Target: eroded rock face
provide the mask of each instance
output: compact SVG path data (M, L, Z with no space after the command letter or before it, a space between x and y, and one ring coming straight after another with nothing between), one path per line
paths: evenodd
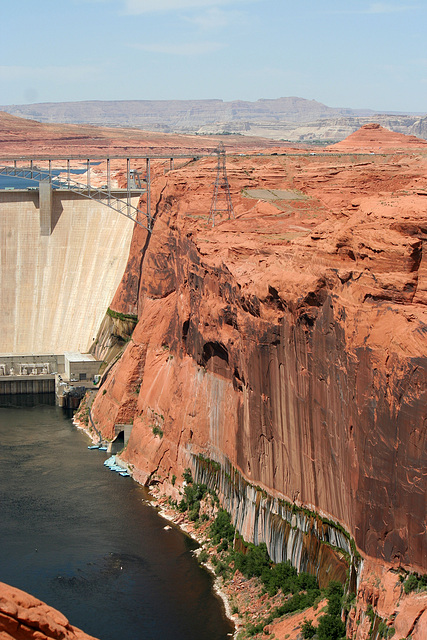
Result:
M399 579L397 572L382 563L370 559L365 561L362 575L359 584L356 603L356 607L350 611L347 627L347 637L353 640L364 640L373 636L370 633L375 625L377 632L379 621L384 621L388 629L394 628L394 638L406 638L410 637L414 640L421 640L427 636L427 594L424 592L405 595L402 583ZM372 616L375 611L375 618Z
M195 470L200 454L237 474L258 491L245 518L235 505L233 515L246 539L265 542L275 551L269 520L262 515L262 492L339 524L353 537L363 559L375 558L386 572L400 567L421 573L426 571L425 503L426 433L426 330L427 326L425 244L427 230L425 176L427 172L426 155L402 152L384 156L229 158L227 165L236 217L212 227L207 224L215 161L207 159L162 178L157 191L157 214L152 238L135 243L123 283L136 279L137 286L119 288L112 306L123 313L138 312L139 322L122 359L113 368L93 406L93 415L106 437L114 437L114 424L133 422L133 432L123 456L133 467L135 478L144 483L160 482L177 499L177 486L170 488L173 474L179 486L185 466ZM360 613L357 639L367 637L370 623ZM304 543L308 553L319 554L319 545ZM365 581L371 591L376 582L372 573ZM423 603L411 620L422 620ZM397 599L392 600L387 613L392 616ZM358 582L363 585L365 564Z
M66 617L56 610L30 595L16 588L0 583L0 639L6 640L10 639L19 640L96 640L87 634L71 625Z
M139 322L126 353L105 384L106 393L96 400L93 411L107 436L112 435L114 423L134 420L134 429L125 456L143 482L178 472L190 463L192 453L229 461L248 481L290 501L307 506L341 523L354 536L358 549L370 556L422 570L425 562L423 475L425 448L425 289L423 245L426 226L424 195L418 192L418 180L427 165L424 157L391 158L370 165L344 160L341 167L314 160L298 160L231 159L228 166L237 218L212 229L198 221L192 211L206 211L210 193L207 177L208 160L191 171L176 172L162 189L158 220L142 261L138 298L121 288L116 297L122 311L138 306ZM256 201L238 195L244 187L295 188L311 196L308 201ZM162 416L163 439L152 433L154 413Z

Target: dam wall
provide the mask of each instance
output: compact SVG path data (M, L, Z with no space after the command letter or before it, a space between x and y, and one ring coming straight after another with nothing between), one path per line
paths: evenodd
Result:
M122 277L127 261L134 222L99 202L64 190L53 191L51 222L48 232L41 211L38 190L0 191L0 354L60 354L67 351L88 352L94 341L105 313ZM136 207L139 198L134 196L130 202Z

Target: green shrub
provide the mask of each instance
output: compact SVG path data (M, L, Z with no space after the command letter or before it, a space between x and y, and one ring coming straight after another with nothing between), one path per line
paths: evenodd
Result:
M352 606L355 602L356 596L354 592L349 592L346 597L343 604L343 609L346 615L347 615L350 610Z
M204 484L195 484L191 483L186 485L184 489L184 496L178 505L178 510L182 512L187 511L189 512L189 519L192 521L197 521L199 516L200 506L200 502L207 492L207 486Z
M215 519L210 528L210 535L213 543L217 545L224 539L231 543L234 539L235 530L231 522L229 514L225 510L221 509L218 513Z
M295 580L297 576L297 570L287 561L271 566L266 567L261 576L266 589L270 595L274 595L278 589L282 589L282 592L285 594L297 591Z
M163 436L163 432L161 428L156 425L155 424L152 428L152 431L155 436L158 435L161 439Z
M111 317L117 319L119 319L123 321L130 321L134 323L138 323L138 316L136 315L130 314L126 314L115 311L110 308L108 308L106 313Z
M185 482L187 482L187 484L189 484L193 483L193 480L190 468L186 468L183 473L182 476Z
M262 543L257 546L250 544L248 545L248 549L245 554L241 553L236 554L235 559L235 565L237 569L239 569L244 576L249 578L253 576L260 577L266 567L270 568L271 562L268 554L266 544Z
M407 579L404 584L404 590L405 594L408 594L417 588L417 581L415 576L414 575L410 575Z
M215 571L216 575L224 577L227 573L228 566L224 563L225 562L219 561L216 566Z
M198 557L199 562L202 563L206 563L209 557L209 556L206 550L203 549L200 553Z
M378 626L378 630L377 635L378 638L383 638L387 640L392 638L393 637L395 633L395 629L392 627L388 627L384 620L381 620Z
M174 486L176 482L176 476L177 475L173 474L171 479L171 483L173 487Z
M421 585L423 576L420 580L417 574L410 574L407 578L404 584L404 590L405 594L408 594L415 590Z
M227 539L225 538L223 538L217 548L218 552L225 551L227 551L229 544Z
M345 626L341 619L337 616L329 614L327 614L319 618L319 621L317 629L317 635L319 640L340 640L345 634Z
M341 616L343 593L343 588L340 582L336 581L331 581L328 586L325 594L328 600L328 607L327 611L329 615L336 616Z
M190 521L195 522L198 520L199 514L200 502L196 501L193 506L193 508L189 511L189 515L188 516Z
M306 640L310 640L316 633L317 629L312 625L312 621L306 620L305 619L301 627L301 629L302 637Z
M374 622L375 616L375 614L373 610L372 605L368 605L366 612L367 617L369 618L371 623L371 627L372 627Z

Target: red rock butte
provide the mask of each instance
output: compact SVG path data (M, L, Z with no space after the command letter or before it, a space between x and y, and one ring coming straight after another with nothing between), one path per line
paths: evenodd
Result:
M391 131L374 122L363 126L355 132L340 142L330 146L329 149L333 150L358 151L377 151L382 150L387 151L392 150L414 148L422 148L427 149L427 141L413 136Z

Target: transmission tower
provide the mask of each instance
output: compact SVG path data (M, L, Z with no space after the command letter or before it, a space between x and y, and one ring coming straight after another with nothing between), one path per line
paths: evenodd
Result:
M216 152L218 156L217 173L214 187L214 191L209 214L208 222L212 221L212 226L215 226L215 214L224 213L224 212L228 214L228 220L231 216L235 219L234 211L231 199L230 189L226 169L226 155L224 145L221 141Z

